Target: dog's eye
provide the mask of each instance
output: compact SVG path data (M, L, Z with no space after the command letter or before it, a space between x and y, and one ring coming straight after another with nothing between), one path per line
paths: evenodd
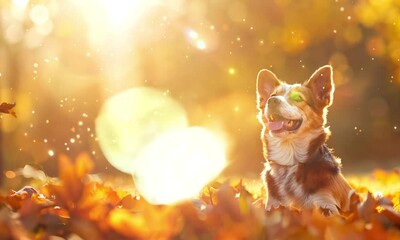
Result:
M300 93L297 91L294 90L290 92L290 99L293 100L297 102L299 102L303 101L303 98L302 98Z

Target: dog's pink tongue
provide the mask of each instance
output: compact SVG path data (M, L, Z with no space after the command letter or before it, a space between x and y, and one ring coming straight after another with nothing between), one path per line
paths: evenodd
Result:
M269 130L274 131L275 131L279 130L283 128L284 122L282 121L274 121L272 122L268 122L268 126Z

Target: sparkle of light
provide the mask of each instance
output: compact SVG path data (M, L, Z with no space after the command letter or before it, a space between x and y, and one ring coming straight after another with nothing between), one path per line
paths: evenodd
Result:
M29 15L31 20L36 24L39 25L45 24L49 19L49 13L47 9L44 5L38 4L39 5L35 5L31 10Z
M205 50L207 46L205 41L200 39L196 41L196 47L201 50Z
M29 2L29 0L12 0L12 2L16 7L23 8L27 7L27 6Z
M48 150L48 154L50 157L54 156L54 151L52 150Z
M13 171L9 171L11 170L5 172L5 174L6 178L11 179L16 177L16 173Z
M122 27L128 19L132 20L132 18L136 18L140 17L140 15L144 13L146 8L147 7L152 4L151 1L129 0L130 1L122 0L101 0L98 2L100 5L105 10L107 19L113 26L118 27Z
M199 38L199 34L195 31L191 29L188 29L186 32L187 37L191 38L192 39L197 39Z

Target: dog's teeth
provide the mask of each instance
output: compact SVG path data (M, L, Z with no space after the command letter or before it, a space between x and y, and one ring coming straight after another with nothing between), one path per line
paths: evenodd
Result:
M272 115L270 115L269 118L271 121L274 121L274 119Z
M293 122L294 121L290 120L288 122L288 127L292 127L293 126Z

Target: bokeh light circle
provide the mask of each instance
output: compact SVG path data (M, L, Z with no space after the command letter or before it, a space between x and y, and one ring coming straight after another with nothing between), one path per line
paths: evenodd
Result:
M137 165L139 157L143 149L152 141L162 134L172 130L185 128L188 124L186 115L184 109L173 99L161 92L150 88L141 87L127 90L109 98L102 107L96 121L96 133L98 141L103 153L107 159L114 167L123 172L128 173L132 173Z
M199 127L192 127L165 133L145 148L139 160L140 162L135 170L134 175L135 184L139 191L146 200L154 204L169 204L181 201L198 195L204 185L216 177L223 169L226 165L225 148L223 141L206 129Z

